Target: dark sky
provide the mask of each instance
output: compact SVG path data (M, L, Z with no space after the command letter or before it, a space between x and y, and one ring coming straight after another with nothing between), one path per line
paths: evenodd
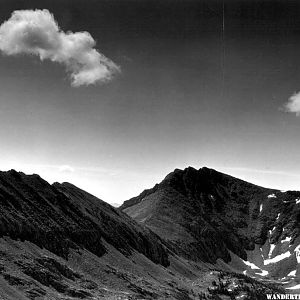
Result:
M14 10L45 8L52 12L62 31L88 31L97 42L96 48L120 66L122 72L108 83L74 88L70 86L69 79L61 65L47 61L41 62L36 56L0 56L0 136L2 143L0 151L2 169L11 168L38 173L50 181L70 181L111 202L117 202L135 195L159 181L170 171L190 165L197 168L205 165L261 185L283 189L299 189L300 175L300 119L294 114L285 113L282 108L292 94L300 90L300 1L179 1L174 0L154 1L141 0L121 1L83 0L61 1L2 1L0 15L1 23L8 19Z

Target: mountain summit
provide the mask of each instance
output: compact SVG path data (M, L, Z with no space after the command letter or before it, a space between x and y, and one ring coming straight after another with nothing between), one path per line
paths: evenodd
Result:
M176 169L165 177L163 181L152 188L143 192L138 196L125 202L120 208L130 216L139 222L145 225L170 244L173 251L178 255L194 261L203 261L215 264L221 261L230 264L240 270L244 267L243 271L253 273L253 269L248 268L252 263L258 274L266 274L282 278L291 273L296 275L296 255L300 231L299 223L300 219L300 192L291 191L283 192L258 186L205 167L198 170L190 167L183 170Z

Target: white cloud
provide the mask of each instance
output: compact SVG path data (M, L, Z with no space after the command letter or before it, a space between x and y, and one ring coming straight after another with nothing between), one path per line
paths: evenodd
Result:
M89 32L65 32L61 30L55 20L53 15L47 9L41 10L18 10L13 12L9 20L2 23L0 27L0 49L4 54L9 55L27 54L36 55L42 60L46 59L63 64L70 74L73 86L89 85L98 82L104 82L110 80L114 74L119 72L120 68L113 62L95 49L96 42Z
M67 173L71 172L74 172L75 170L74 168L68 165L61 165L63 166L59 166L59 171L62 172L69 172Z
M287 103L285 104L284 109L287 112L294 113L297 115L295 116L300 116L300 92L296 93L294 93L289 99Z

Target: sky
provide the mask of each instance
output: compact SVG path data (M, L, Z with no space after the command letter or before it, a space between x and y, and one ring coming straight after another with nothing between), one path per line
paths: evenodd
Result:
M51 183L68 181L110 203L121 203L159 182L170 172L177 168L206 166L263 186L286 190L291 189L300 190L300 96L296 93L300 92L300 1L280 1L148 0L49 0L30 1L1 0L0 27L0 170L7 170L13 168L28 174L37 173Z

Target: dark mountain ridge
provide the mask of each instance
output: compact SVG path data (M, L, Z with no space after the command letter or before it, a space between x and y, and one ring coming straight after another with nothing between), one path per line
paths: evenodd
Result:
M1 203L0 222L0 237L6 235L15 239L28 240L62 257L67 258L70 248L77 249L84 247L96 255L100 256L107 252L102 241L104 239L124 254L130 255L133 249L144 254L154 262L167 266L168 262L167 254L157 237L151 232L135 223L128 217L105 202L100 200L72 185L67 183L51 185L37 175L27 175L12 170L7 172L0 172L0 199Z
M205 167L198 170L189 167L183 170L178 169L166 176L164 180L153 188L145 191L136 197L124 202L124 204L119 208L138 221L144 224L172 245L173 251L189 259L207 261L215 264L218 258L227 262L231 261L230 252L247 261L247 251L254 250L255 245L263 246L269 237L272 243L276 243L287 236L291 238L291 245L296 240L300 233L299 223L300 217L300 205L295 204L300 193L295 191L281 192L274 189L264 188ZM272 229L272 235L268 235Z

